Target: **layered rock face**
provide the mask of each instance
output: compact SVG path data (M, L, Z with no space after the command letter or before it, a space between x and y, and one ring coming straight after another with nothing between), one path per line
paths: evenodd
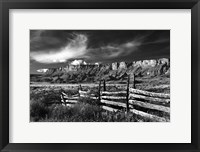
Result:
M127 75L131 75L131 76L135 75L137 77L154 77L162 75L169 75L170 73L170 60L166 58L162 58L162 59L151 60L147 60L130 62L118 62L106 64L89 64L73 65L69 64L64 67L48 69L43 76L43 78L45 81L48 80L48 82L55 83L76 83L91 82L95 82L101 79L105 79L107 81L122 81L126 79L127 79ZM37 81L43 81L42 79L41 79Z

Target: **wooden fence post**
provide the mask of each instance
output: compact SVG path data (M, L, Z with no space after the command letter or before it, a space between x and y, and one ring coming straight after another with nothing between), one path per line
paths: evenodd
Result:
M106 82L104 78L104 84L103 82L104 90L105 92L106 90Z
M133 88L135 89L136 88L135 83L135 74L133 74Z
M101 98L101 79L99 83L98 94L98 98L100 104Z
M129 87L130 79L130 75L128 75L127 86L127 90L126 103L126 109L128 113L129 111Z
M66 107L66 103L67 105L65 98L64 100L64 96L65 95L61 94L61 98L63 101L63 103Z
M80 83L79 88L79 90L82 90L82 87Z
M80 97L80 92L82 89L81 83L78 88L78 89L79 99Z

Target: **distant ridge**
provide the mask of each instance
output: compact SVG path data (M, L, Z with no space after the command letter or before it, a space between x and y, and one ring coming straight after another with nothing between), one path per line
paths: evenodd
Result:
M72 83L89 82L93 82L97 81L101 79L104 79L108 81L122 81L126 79L127 75L131 75L131 77L134 73L136 77L153 77L163 75L169 75L170 73L170 60L167 58L163 58L159 59L145 60L130 62L118 62L103 64L90 64L83 62L85 61L80 62L80 64L75 64L68 63L66 66L57 68L50 68L45 70L41 69L38 70L43 71L44 71L41 77L35 78L36 77L31 77L31 81L38 82L62 83Z

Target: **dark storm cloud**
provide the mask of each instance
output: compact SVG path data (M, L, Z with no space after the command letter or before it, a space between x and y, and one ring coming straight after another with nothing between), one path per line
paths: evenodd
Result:
M58 31L44 30L31 30L30 33L30 48L31 52L34 51L48 51L50 49L57 49L61 47L66 43L67 39L67 37L71 37L70 36L69 34L68 36L66 32L65 35L62 31Z
M63 63L77 59L82 59L86 61L91 63L98 62L104 63L108 62L121 61L128 61L148 59L155 58L165 57L169 57L170 51L170 30L78 30L74 31L68 30L30 30L30 57L32 64L39 66L40 65L44 67L44 64L51 65L55 65L59 63Z

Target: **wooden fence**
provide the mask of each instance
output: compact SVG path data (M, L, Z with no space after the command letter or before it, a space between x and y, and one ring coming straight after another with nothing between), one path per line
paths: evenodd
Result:
M165 113L170 114L170 108L168 107L170 100L169 94L154 93L146 91L136 89L132 88L129 87L129 90L128 95L126 91L110 92L103 91L101 94L101 103L105 104L102 107L103 109L111 111L118 111L118 108L113 108L116 107L120 107L124 109L126 109L127 112L131 112L142 117L143 117L155 120L156 121L169 121L164 118L151 114L148 113L141 110L138 110L134 107L138 107L141 109L147 109L146 111L150 110L154 110ZM128 97L128 99L127 100L127 95Z
M89 91L82 91L81 85L79 88L79 94L75 96L71 97L69 97L64 93L62 93L61 98L62 104L71 106L72 105L77 102L78 98L86 98L84 97L90 98L96 100L99 102L103 109L110 111L116 112L120 110L126 110L126 112L131 112L135 114L136 115L157 121L170 121L165 118L156 115L145 112L151 110L165 113L168 115L170 114L170 110L169 106L170 100L170 95L168 94L151 92L137 89L133 88L135 87L135 81L133 81L133 86L132 84L130 88L130 78L128 75L127 86L126 90L113 92L109 91L106 90L106 84L104 79L103 84L103 90L101 90L102 88L102 81L100 81L98 89L98 95L93 94ZM142 109L146 109L144 110L140 110Z
M61 98L61 104L64 106L68 106L72 107L74 104L78 102L79 97L80 96L76 95L69 97L66 93L62 92L60 96Z

